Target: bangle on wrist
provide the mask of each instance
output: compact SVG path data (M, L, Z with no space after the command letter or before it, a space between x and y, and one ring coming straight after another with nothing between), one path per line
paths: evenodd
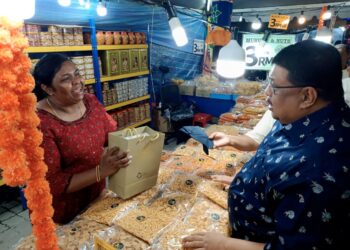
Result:
M96 168L96 178L97 182L100 182L101 178L100 171L100 165L97 165Z

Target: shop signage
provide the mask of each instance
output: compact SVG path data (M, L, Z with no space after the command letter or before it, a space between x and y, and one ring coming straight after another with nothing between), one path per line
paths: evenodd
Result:
M204 40L202 40L194 39L193 46L193 53L196 54L203 55L204 53Z
M290 16L286 15L283 15L273 14L270 16L268 28L275 29L287 30L289 22L290 22Z
M283 48L295 43L295 35L270 35L268 39L265 43L262 39L264 34L243 34L242 46L245 51L246 55L246 69L265 70L269 70L271 69L273 57Z

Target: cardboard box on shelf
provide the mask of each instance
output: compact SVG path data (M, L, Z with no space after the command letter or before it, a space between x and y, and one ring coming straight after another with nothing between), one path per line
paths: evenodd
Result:
M129 50L120 50L119 53L120 71L121 74L126 74L130 72L130 59Z
M102 56L102 64L103 74L107 76L118 75L120 72L120 64L119 51L117 50L106 50L108 51L103 51Z
M134 50L130 50L130 72L136 72L140 71L140 67L139 50L135 49Z
M139 50L140 56L139 54L140 60L140 69L141 71L148 70L148 54L147 49L141 49Z

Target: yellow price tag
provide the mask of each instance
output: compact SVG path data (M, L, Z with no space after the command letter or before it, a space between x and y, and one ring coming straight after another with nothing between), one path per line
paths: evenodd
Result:
M283 15L273 14L270 16L268 28L274 29L278 29L287 30L289 22L290 22L290 16L286 15Z

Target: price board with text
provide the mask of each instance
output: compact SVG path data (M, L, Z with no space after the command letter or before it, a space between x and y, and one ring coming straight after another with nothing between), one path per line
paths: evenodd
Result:
M270 35L267 41L263 44L263 34L243 34L242 47L245 51L246 57L246 69L250 70L254 69L255 70L270 70L272 65L272 61L275 55L281 50L286 47L295 43L295 35Z
M202 40L194 39L193 46L193 53L196 54L203 55L204 53L204 41Z
M286 15L283 15L273 14L270 16L268 28L275 29L287 30L290 20L290 16Z

